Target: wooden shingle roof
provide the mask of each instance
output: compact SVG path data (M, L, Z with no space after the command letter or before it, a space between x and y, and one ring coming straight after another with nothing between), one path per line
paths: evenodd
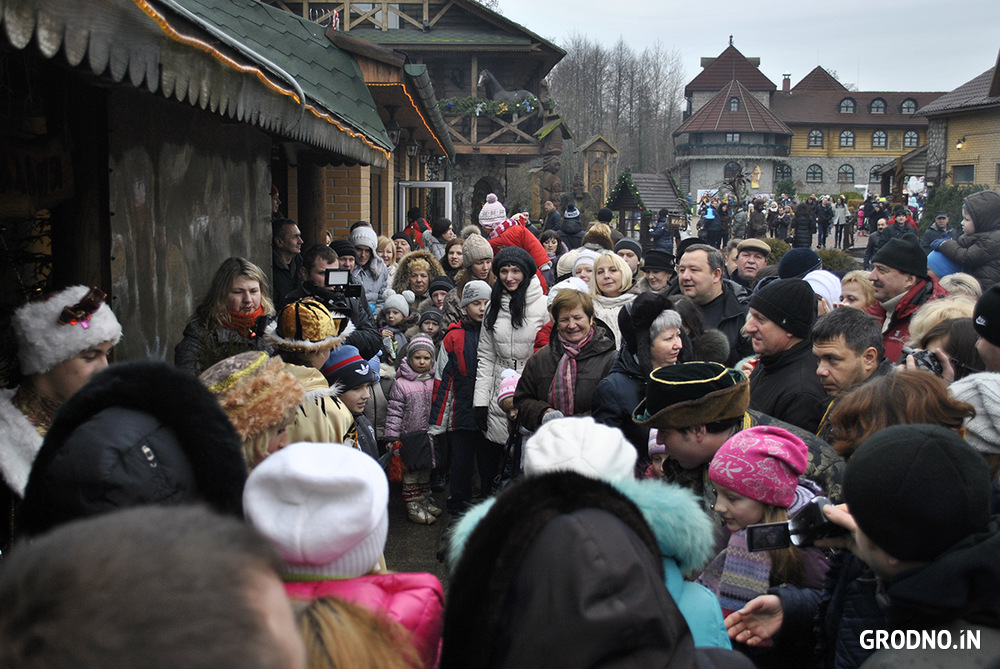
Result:
M693 91L714 91L718 90L734 80L741 81L748 90L755 91L776 91L776 85L772 82L746 57L731 44L716 58L709 64L693 79L685 86L685 96L689 98Z
M685 133L702 132L751 132L790 135L794 133L775 114L755 98L740 81L730 81L709 101L682 123L672 135L677 136ZM739 99L738 111L730 111L730 101L735 98Z
M656 212L663 208L667 209L671 216L683 216L685 211L685 204L674 187L673 181L668 175L657 173L631 173L627 171L621 174L618 179L618 187L610 194L606 206L614 210L634 210L640 208L630 186L634 186L645 211Z

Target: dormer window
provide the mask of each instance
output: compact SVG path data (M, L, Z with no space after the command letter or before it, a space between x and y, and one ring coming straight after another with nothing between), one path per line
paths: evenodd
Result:
M917 110L917 104L915 100L911 98L909 98L902 101L900 109L901 113L906 115L910 115L914 114Z
M840 113L847 113L851 114L855 113L856 108L856 104L854 99L850 98L844 98L840 103L839 109Z
M886 104L885 99L877 98L871 101L870 108L870 114L885 114L886 110Z
M740 100L736 97L732 97L729 101L729 112L738 112L740 108Z

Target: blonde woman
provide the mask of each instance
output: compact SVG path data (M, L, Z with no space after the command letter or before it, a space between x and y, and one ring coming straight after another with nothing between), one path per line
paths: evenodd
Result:
M589 286L590 293L594 304L595 317L607 326L614 338L616 351L620 346L622 336L618 323L618 313L622 307L635 299L636 295L627 292L632 285L632 273L626 262L619 256L613 253L605 253L598 256L593 265L593 274Z

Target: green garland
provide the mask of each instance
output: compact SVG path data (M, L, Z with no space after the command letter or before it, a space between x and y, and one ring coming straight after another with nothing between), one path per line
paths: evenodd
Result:
M623 185L627 185L641 212L646 210L646 206L640 195L638 190L632 180L631 172L626 170L619 177L615 185L612 189L606 201L606 206L610 207L618 195Z
M439 100L439 108L443 114L475 116L511 117L515 114L524 115L541 108L541 104L537 98L532 96L515 104L506 102L473 97L456 97Z

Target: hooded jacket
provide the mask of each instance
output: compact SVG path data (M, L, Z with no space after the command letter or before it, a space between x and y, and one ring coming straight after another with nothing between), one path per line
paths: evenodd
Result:
M515 219L522 222L506 227L502 232L495 236L488 236L488 240L495 256L504 247L516 246L529 252L536 265L536 275L539 280L543 292L548 289L541 268L542 266L550 263L548 255L538 239L523 223L522 219Z
M195 378L162 362L145 361L113 365L96 375L62 405L35 459L20 511L20 528L26 535L37 535L65 522L121 508L151 503L170 504L205 502L215 510L242 517L242 495L247 473L240 438L213 394Z
M404 290L410 290L409 276L410 272L410 267L415 260L421 259L426 261L429 265L428 276L428 282L439 276L445 275L441 265L430 252L423 250L416 250L407 254L399 261L395 275L392 282L392 288L397 294L401 294ZM422 295L416 295L416 299L409 307L410 315L420 313L431 304L430 294L425 291Z
M474 407L489 407L487 436L490 441L502 444L508 439L508 419L497 403L496 396L504 369L510 368L520 373L534 352L534 342L537 332L548 319L546 300L539 282L534 276L530 280L526 293L524 321L519 327L514 327L509 306L512 295L504 289L501 299L501 307L496 321L492 330L483 325L480 336L474 396Z
M444 625L442 667L637 667L752 666L746 659L722 649L695 648L689 625L664 582L663 564L662 545L633 501L610 484L567 471L529 478L506 489L472 525L455 566ZM721 617L714 603L716 620Z
M948 239L941 244L938 250L949 259L961 265L962 271L976 278L984 291L994 284L1000 281L1000 198L993 195L985 195L986 190L969 196L966 201L975 226L975 232L971 234L962 234L956 241Z
M385 294L388 284L388 270L383 260L376 253L372 253L371 257L365 266L357 265L351 271L351 276L363 287L366 301L373 308L377 309L382 307L386 298Z
M408 360L404 358L396 374L395 381L388 397L388 404L384 435L389 440L406 434L428 431L430 417L433 383L433 374L429 373L422 379L410 366Z

